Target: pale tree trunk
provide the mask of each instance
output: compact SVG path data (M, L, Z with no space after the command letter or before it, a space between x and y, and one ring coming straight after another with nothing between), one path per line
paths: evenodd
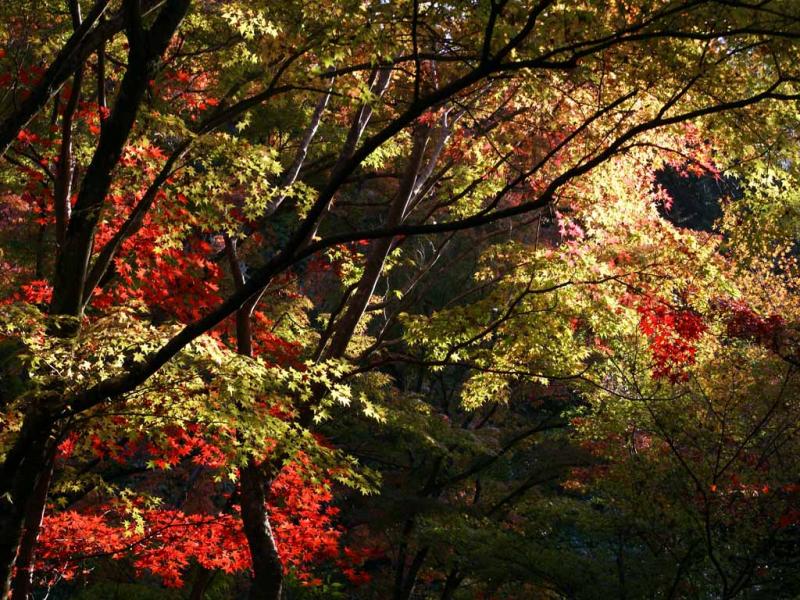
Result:
M62 117L62 128L61 143L54 187L54 207L56 231L56 239L59 249L64 245L71 208L70 200L73 176L72 129L73 120L80 98L84 66L82 62L75 71L72 81L72 89ZM69 5L74 31L79 30L82 22L80 5L78 0L70 0Z
M344 312L333 328L328 347L318 352L319 358L340 358L344 356L348 344L352 337L359 322L362 318L379 280L386 260L394 244L393 238L383 238L371 242L363 274L356 289L350 298ZM401 224L416 189L428 138L427 133L418 133L415 138L411 155L400 190L391 205L385 223L385 227L394 227Z
M348 299L342 314L323 336L316 353L317 360L343 357L350 341L369 304L384 267L387 258L395 244L394 238L380 238L370 243L363 274L356 287ZM431 176L449 136L453 121L449 116L449 111L444 112L430 152L426 152L433 133L427 128L419 128L413 138L413 144L407 165L398 192L391 205L383 226L389 228L402 224L408 214L424 195L424 186Z

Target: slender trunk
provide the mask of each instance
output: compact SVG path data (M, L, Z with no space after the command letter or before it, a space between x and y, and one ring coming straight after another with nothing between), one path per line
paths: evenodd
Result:
M394 591L393 595L395 599L401 596L404 585L405 573L407 558L408 544L410 536L414 528L414 516L412 515L405 523L401 536L401 540L399 545L397 563L395 574Z
M62 136L54 192L54 207L56 226L56 239L59 249L64 244L66 237L67 225L69 221L71 205L70 200L72 186L73 172L72 139L72 129L73 117L80 97L83 71L82 67L75 72L72 89L62 119Z
M241 519L251 554L253 575L248 598L252 600L280 600L282 589L283 571L267 509L267 491L270 486L264 471L252 457L240 471ZM237 351L246 356L252 356L252 333L251 316L260 296L256 296L243 306L236 314ZM246 283L237 254L235 241L227 237L226 246L232 275L236 289L240 289Z
M373 114L373 106L369 103L363 103L357 112L352 123L339 156L332 170L333 178L344 168L355 152L359 142ZM371 78L370 92L379 98L384 94L388 87L393 69L384 67L373 70ZM333 197L324 205L322 213L313 225L305 239L306 244L313 240L317 233L320 225L332 205Z
M284 189L268 206L264 214L264 218L268 217L275 213L286 199L288 189L296 180L307 156L311 143L315 136L322 119L323 114L328 103L331 95L333 84L333 78L328 82L328 90L318 101L294 158L291 164L283 174L280 181L280 187Z
M394 244L394 238L382 238L371 242L364 271L357 288L348 302L345 312L336 323L327 350L318 352L322 358L339 358L343 356L359 322L367 307L379 280L386 260ZM418 177L422 168L423 160L428 139L427 131L421 131L415 136L414 144L401 188L391 206L385 222L385 227L394 227L402 223L408 206L418 185Z
M84 66L82 62L73 74L72 89L62 117L62 135L54 189L54 209L56 225L56 239L59 252L65 241L71 208L70 201L73 179L72 132L73 119L80 97ZM75 32L80 28L82 20L80 3L76 0L70 0L69 7Z
M105 74L106 70L105 65L106 50L105 49L105 42L100 44L97 50L96 79L98 109L100 113L100 126L102 131L104 124L103 112L107 109Z
M369 103L364 103L360 107L355 117L343 146L336 164L334 170L341 169L343 165L355 152L358 144L371 118L373 111L373 106ZM388 67L383 67L375 69L371 75L370 92L374 95L379 98L383 95L388 87L391 77L392 69Z
M45 239L47 226L44 224L39 224L37 228L37 232L35 246L35 276L38 280L44 278ZM46 212L42 209L40 214L44 214Z
M627 595L625 573L624 557L623 550L624 549L622 535L620 535L620 539L618 541L618 546L616 560L619 590L619 596L620 600L627 600Z
M323 336L315 355L317 359L324 358L342 358L357 326L368 306L383 269L385 262L395 243L394 238L383 238L372 241L363 274L347 305L342 317L329 327L330 333ZM426 157L426 149L431 138L431 131L422 127L415 132L413 145L406 170L397 196L390 207L384 226L395 227L401 224L413 207L425 194L423 190L425 184L431 176L450 133L453 120L449 120L449 113L445 112L441 119L438 134L431 152Z
M416 525L416 513L411 513L405 522L401 536L401 540L399 548L393 598L395 600L409 600L414 590L419 572L430 550L430 546L425 546L418 550L406 572L407 555L411 537ZM444 460L440 455L434 462L433 467L424 486L420 492L421 497L430 497L438 494L441 490L436 482Z

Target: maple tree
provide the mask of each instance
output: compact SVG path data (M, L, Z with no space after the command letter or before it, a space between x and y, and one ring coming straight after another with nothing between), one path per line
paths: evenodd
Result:
M124 568L143 590L181 588L198 600L222 581L231 596L391 597L735 597L756 589L797 589L789 550L797 543L796 380L796 122L800 12L792 0L753 3L700 0L540 2L293 2L186 0L45 0L32 12L24 1L0 6L0 183L0 452L0 556L4 598L98 589ZM710 227L693 229L680 219L679 186L694 179L730 188L713 201L720 216Z

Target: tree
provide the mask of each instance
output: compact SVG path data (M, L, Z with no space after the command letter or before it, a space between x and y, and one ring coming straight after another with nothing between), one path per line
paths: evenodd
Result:
M584 325L580 293L569 315L548 309L551 295L609 283L637 289L624 308L639 318L659 375L677 385L705 328L692 311L649 289L665 274L689 281L693 274L677 259L683 251L715 264L701 244L667 230L634 196L647 196L659 167L667 163L719 169L768 150L779 156L792 132L785 102L798 99L792 54L796 49L798 16L792 2L553 3L301 3L96 1L88 7L74 1L65 20L59 3L47 3L32 27L6 7L4 77L9 87L0 128L6 221L3 259L15 267L8 281L3 364L5 430L0 512L0 563L8 583L15 565L31 565L52 479L62 479L56 449L73 435L89 440L93 419L103 423L102 443L128 444L147 425L150 438L176 441L174 421L187 416L201 431L188 454L221 445L225 468L240 484L241 515L254 566L252 597L278 597L281 585L269 512L270 490L285 462L301 455L355 487L370 488L343 452L316 443L310 432L352 400L364 415L385 412L369 395L386 375L378 369L397 362L468 369L462 392L471 409L510 393L509 376L547 380L578 375L611 338L631 339L608 312L620 301L607 300ZM408 304L457 244L472 245L480 298L467 304L453 289L439 289L441 315L406 315ZM636 236L656 234L670 253L666 265L648 262L647 246L628 262L632 241L610 225L625 218ZM567 251L562 259L540 250L529 224L555 214ZM381 281L394 291L376 305L390 310L365 331ZM138 417L116 424L113 413L143 406L156 421ZM410 596L417 575L401 573L399 592ZM586 241L582 227L590 218L604 234ZM434 250L415 263L411 252L429 242ZM153 388L176 398L171 405L153 397ZM454 566L448 594L457 588L460 573ZM517 311L544 316L519 322Z

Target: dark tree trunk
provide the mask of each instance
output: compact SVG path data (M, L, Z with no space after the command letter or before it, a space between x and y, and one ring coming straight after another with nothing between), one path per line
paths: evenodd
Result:
M415 555L406 573L404 564L399 564L396 578L394 594L394 600L410 600L415 587L419 573L429 551L429 547L422 547Z
M51 314L78 316L82 313L84 291L96 227L112 180L112 172L119 160L134 123L148 84L160 63L162 54L189 8L190 0L168 0L149 30L144 30L141 25L141 14L138 0L126 0L125 7L127 12L129 49L127 70L122 80L113 110L101 132L99 144L87 169L56 265L51 306Z
M119 21L109 22L104 29L93 28L110 4L109 0L97 0L83 21L63 47L39 82L13 113L0 123L0 156L4 155L19 133L61 88L71 75L90 53L96 43L119 30Z
M189 596L189 600L204 600L205 594L213 580L217 572L203 568L201 568L198 572L194 580L191 591Z
M282 566L266 509L268 483L262 469L252 461L240 470L241 515L244 530L252 556L253 577L248 598L252 600L280 600L283 577Z
M33 580L33 572L36 544L39 536L42 520L44 515L49 488L54 470L56 444L51 442L49 449L45 468L36 485L30 502L26 508L24 528L15 563L15 572L11 586L11 594L12 600L27 600L31 597Z
M464 578L457 570L452 570L447 576L440 600L451 600Z
M28 507L34 505L34 498L39 491L46 496L49 481L50 459L53 442L50 423L43 411L34 410L26 416L18 438L8 452L0 472L0 581L2 581L2 599L6 600L9 596L11 587L11 579L20 546L23 541L23 533Z
M159 64L162 54L189 8L191 0L167 0L150 29L144 30L141 24L142 15L139 0L126 0L124 4L128 28L129 49L128 65L108 126L102 132L98 146L82 184L73 216L67 228L65 241L57 261L51 310L53 314L78 316L81 312L83 288L96 225L111 182L111 174L121 155L122 149L131 130L150 75ZM39 398L25 418L20 433L5 458L0 471L0 579L3 583L3 600L10 594L11 578L23 539L24 523L30 506L35 506L34 498L38 495L47 498L51 465L48 457L52 447L57 408L64 406L64 399L55 394ZM79 53L79 47L89 36L89 29L99 18L108 2L99 0L68 44L57 60L70 65L70 74L84 61L72 62ZM27 105L0 126L0 153L11 143L5 139L15 128L24 126L38 108ZM35 103L43 102L36 94L49 98L56 92L48 88L31 95L28 100ZM49 71L44 77L62 77ZM31 546L31 554L35 545L35 534ZM61 68L56 65L50 70Z
M282 590L283 572L267 510L267 491L269 487L268 477L263 468L254 460L250 459L245 467L240 469L241 519L251 554L253 575L248 598L252 600L280 600ZM246 303L236 314L237 351L246 356L252 356L252 326L251 317L260 294ZM235 287L240 290L245 282L234 239L226 238L226 246L232 275Z

